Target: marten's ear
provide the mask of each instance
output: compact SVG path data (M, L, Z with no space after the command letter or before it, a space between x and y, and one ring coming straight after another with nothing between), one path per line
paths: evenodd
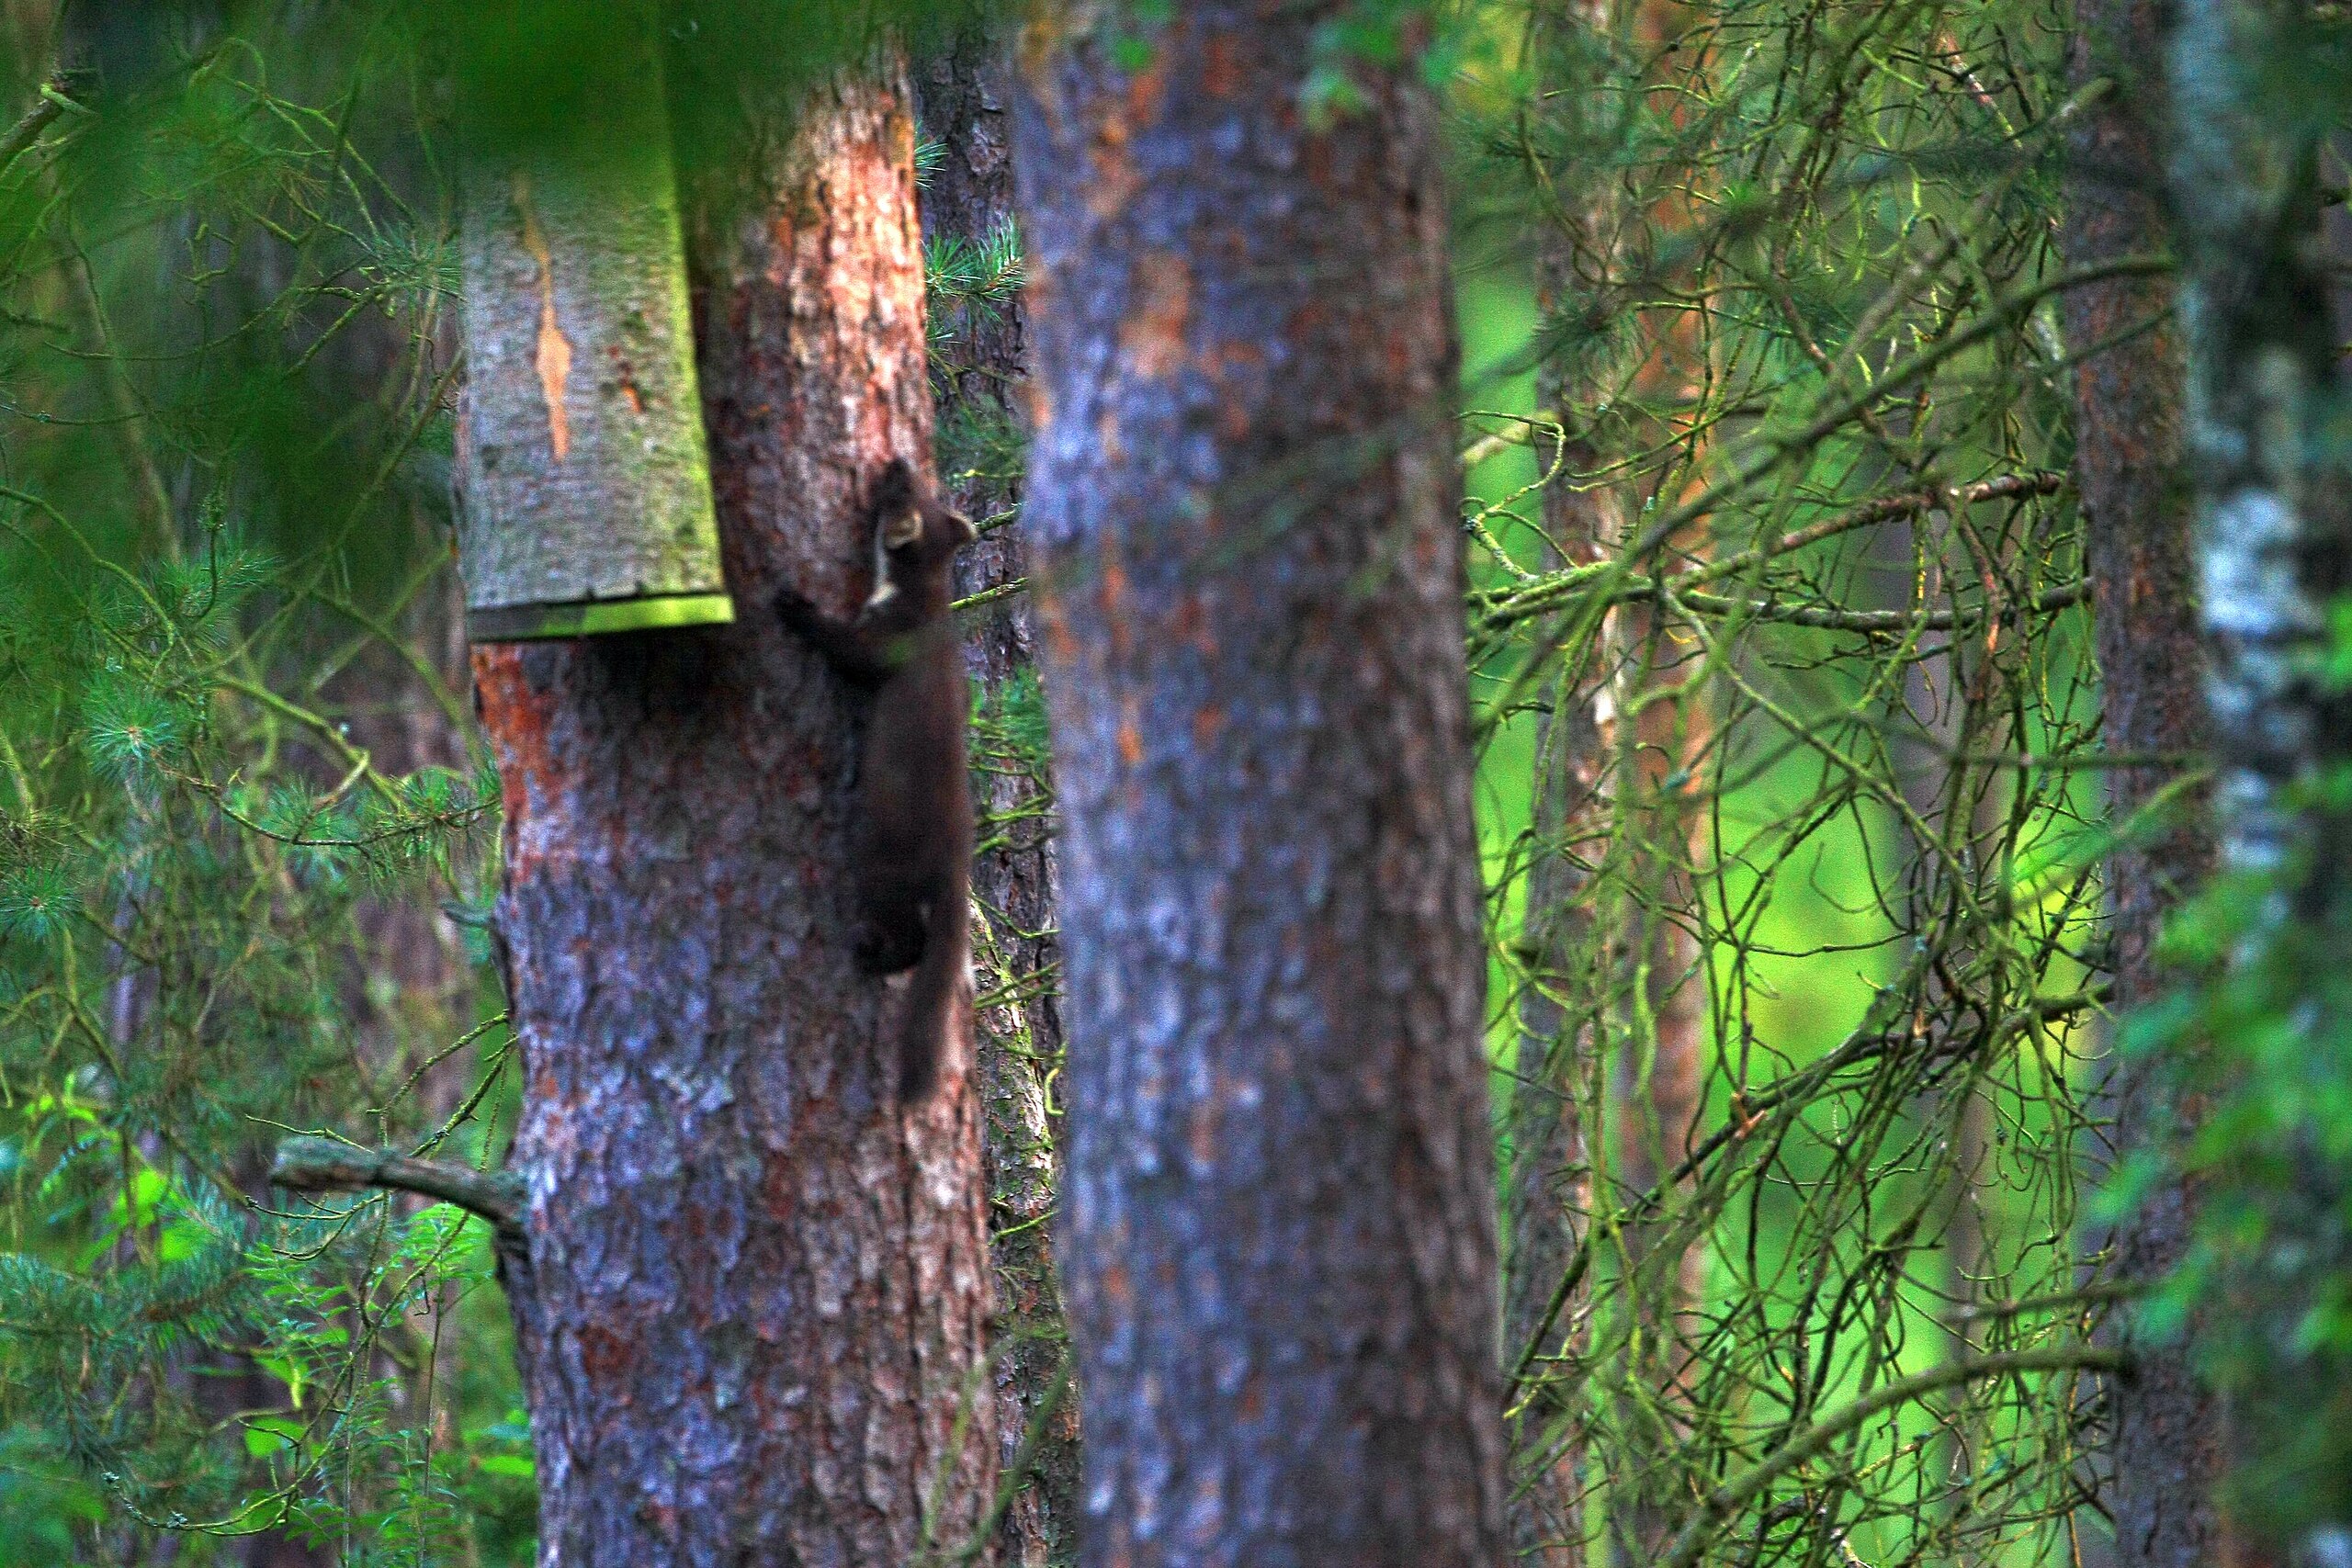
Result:
M876 478L872 491L872 506L877 516L889 514L914 505L917 500L918 486L915 471L905 457L893 457Z
M922 530L922 516L917 480L910 465L904 458L896 458L880 473L874 489L874 513L878 542L884 549L900 549L920 540Z
M943 506L941 510L948 533L948 540L951 549L958 548L975 542L978 536L977 528L968 517L955 509Z

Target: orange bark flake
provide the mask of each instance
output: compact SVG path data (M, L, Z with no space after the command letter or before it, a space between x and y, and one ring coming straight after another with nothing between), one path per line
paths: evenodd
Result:
M886 115L883 127L883 155L889 164L893 175L902 173L910 182L913 176L916 139L915 119L895 102ZM910 220L914 203L902 197L902 204Z
M1017 395L1023 400L1032 430L1043 428L1051 423L1054 412L1054 402L1048 391L1034 378L1023 378ZM1029 307L1033 311L1036 309L1034 294Z
M1106 1297L1114 1303L1125 1304L1133 1300L1132 1281L1124 1264L1114 1262L1103 1269L1101 1281Z
M1214 1162L1219 1152L1223 1100L1216 1096L1212 1096L1196 1106L1189 1119L1187 1134L1188 1151L1195 1162L1204 1166Z
M1134 126L1149 124L1158 118L1165 97L1167 80L1165 61L1156 60L1153 64L1135 73L1128 83L1122 110L1104 115L1095 130L1088 153L1092 176L1087 186L1087 205L1094 216L1109 218L1124 209L1142 184L1129 153Z
M1078 647L1067 619L1057 599L1048 592L1039 594L1036 604L1038 616L1052 658L1066 666L1074 661L1078 655Z
M1199 592L1185 593L1177 605L1174 629L1176 637L1204 657L1213 657L1217 650L1217 642L1206 603ZM1214 535L1214 513L1204 521L1204 533Z
M1201 80L1202 91L1209 97L1220 99L1231 97L1238 88L1241 77L1241 66L1234 34L1219 31L1208 39Z
M1134 264L1131 309L1119 332L1119 346L1136 375L1148 379L1161 379L1183 363L1190 311L1191 273L1185 258L1175 252L1157 251L1146 254Z
M1266 350L1262 344L1252 338L1229 338L1219 344L1215 352L1215 361L1218 376L1222 378L1236 371L1253 371L1263 367L1267 359Z
M1167 85L1167 54L1156 50L1149 63L1130 76L1125 94L1126 121L1128 125L1146 124L1158 118L1165 100Z
M1091 175L1087 200L1090 211L1099 218L1111 218L1122 210L1141 183L1127 152L1129 138L1125 122L1114 115L1105 118L1088 152Z
M484 644L472 649L472 670L480 716L493 744L511 844L518 863L530 853L530 838L514 830L532 819L534 799L556 796L562 789L549 741L546 705L535 696L523 669L524 648L514 644Z
M556 463L566 459L570 444L568 413L563 398L573 353L557 321L550 247L535 214L527 175L517 172L514 181L514 200L524 220L523 245L537 265L541 305L535 364L548 412L551 449Z
M578 1336L582 1368L592 1379L602 1380L610 1378L629 1367L634 1359L633 1337L616 1332L599 1325L587 1325Z
M616 348L611 351L616 384L623 400L628 405L632 414L642 415L646 406L644 395L637 381L633 364Z
M1103 622L1110 632L1110 656L1124 664L1134 650L1134 637L1126 626L1126 568L1120 565L1120 542L1106 536L1103 539Z

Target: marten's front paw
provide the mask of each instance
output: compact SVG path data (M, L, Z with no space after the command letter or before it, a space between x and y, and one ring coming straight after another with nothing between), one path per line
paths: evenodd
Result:
M820 622L821 616L815 604L796 589L786 587L778 591L775 603L775 609L779 618L788 628L797 632L806 632Z

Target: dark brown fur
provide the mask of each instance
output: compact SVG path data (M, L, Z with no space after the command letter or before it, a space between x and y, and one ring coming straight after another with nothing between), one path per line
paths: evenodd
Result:
M976 535L968 521L936 500L902 458L892 462L876 481L871 509L879 578L874 596L853 621L837 620L790 589L780 594L776 609L787 626L816 649L842 678L873 695L859 772L859 811L853 857L862 910L855 951L861 965L876 975L914 970L899 1039L900 1094L910 1104L927 1098L937 1082L942 1057L966 1005L969 940L967 897L973 831L967 764L967 687L950 612L952 558Z

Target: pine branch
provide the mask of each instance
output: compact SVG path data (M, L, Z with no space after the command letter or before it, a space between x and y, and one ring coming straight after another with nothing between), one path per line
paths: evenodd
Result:
M524 1242L523 1213L526 1193L523 1179L508 1171L483 1172L453 1163L414 1157L389 1149L367 1149L322 1137L291 1138L280 1145L270 1177L275 1184L293 1190L313 1192L379 1189L411 1192L453 1204L492 1224L501 1246L520 1248Z
M68 76L61 73L43 83L34 105L4 134L0 134L0 173L5 173L26 151L29 150L51 123L66 111L85 116L91 112L67 96L64 90L70 84Z

